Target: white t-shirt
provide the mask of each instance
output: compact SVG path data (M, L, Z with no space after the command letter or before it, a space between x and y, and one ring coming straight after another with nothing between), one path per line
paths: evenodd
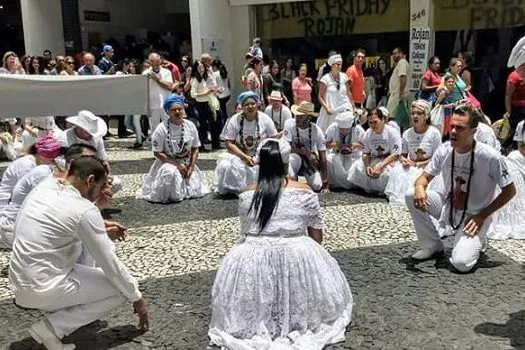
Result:
M217 97L222 99L227 97L231 95L229 83L229 78L223 79L220 75L220 71L215 71L214 74L217 87L221 87L223 88L223 92L219 93Z
M286 121L293 118L292 115L291 110L286 106L284 104L280 110L274 110L272 106L270 105L265 109L264 113L270 117L273 121L277 130L283 130Z
M489 205L495 196L496 186L503 188L512 183L512 177L509 172L505 158L491 147L477 141L474 152L474 161L467 213L476 214ZM444 181L444 194L448 195L452 187L451 170L453 149L449 141L440 146L425 169L425 172L435 177L441 173ZM472 151L462 154L456 153L455 157L454 172L454 190L457 198L455 207L459 210L463 210L464 203L466 195ZM450 203L447 201L446 207L450 209Z
M407 80L405 86L404 93L407 94L409 93L409 85L408 78L409 78L408 74L410 69L409 64L407 60L403 58L396 65L392 73L389 83L389 93L392 94L400 95L403 93L399 90L401 89L400 82L400 77L405 76Z
M402 140L398 131L389 125L385 125L382 133L378 134L369 129L365 132L363 139L363 153L370 154L372 158L379 157L381 158L392 154L396 154L400 155L402 151Z
M388 125L394 128L395 129L401 134L401 130L398 124L393 120L391 120L387 122L387 126Z
M149 78L149 96L150 110L162 109L164 101L171 93L171 91L167 90L162 87L156 82ZM146 75L152 73L159 77L161 81L173 83L173 78L171 72L167 69L161 67L159 73L154 73L151 67L150 67L141 74Z
M517 142L524 142L524 129L525 121L520 121L522 122L519 122L516 128L516 129L513 140Z
M190 158L192 148L199 148L201 144L199 139L197 130L193 122L184 119L182 125L176 125L166 121L158 125L152 136L152 151L166 153L172 157L183 158ZM184 128L184 140L181 146L181 136L183 126Z
M362 142L363 136L364 138L365 130L360 125L356 125L352 127L348 135L347 134L343 141L343 136L338 127L337 123L333 122L328 128L326 132L326 143L336 142L340 144L344 145L355 142Z
M432 156L441 144L442 140L441 134L438 129L432 126L429 126L426 132L421 134L416 133L413 127L407 130L403 134L403 154L408 154L408 158L413 161L424 161L432 157Z
M477 141L488 145L495 149L496 151L500 151L501 147L501 144L497 138L495 133L493 129L488 125L483 123L479 123L475 134L475 138Z
M43 117L34 117L28 118L26 119L26 123L30 123L33 127L40 128L46 130L53 130L56 126L55 121L53 116L45 116Z
M74 130L75 126L65 131L65 137L67 144L67 148L75 144L83 144L88 145L93 147L97 150L96 157L103 161L107 161L108 159L104 144L102 137L93 138L90 140L86 140L78 138Z
M10 199L12 195L13 190L18 181L33 168L36 166L36 159L34 155L27 155L17 159L11 163L4 173L1 180L0 185L0 202L2 201L7 203Z
M99 209L87 199L83 198L77 189L63 180L49 177L32 191L23 203L15 225L15 237L9 273L9 277L18 304L24 307L37 308L48 305L49 301L67 292L66 288L84 246L102 270L106 278L131 302L139 300L141 296L137 283L117 257L112 247L113 245L106 232L104 222Z
M251 121L246 120L243 113L238 113L232 116L227 122L221 134L221 139L235 142L243 151L250 155L255 155L259 142L266 138L272 138L277 136L277 131L272 120L271 120L269 116L259 111L256 120ZM241 120L243 125L242 130L241 129ZM241 140L241 132L242 134L242 140Z
M310 122L310 127L305 129L297 128L295 119L290 119L285 123L283 137L284 140L290 142L292 146L305 148L311 151L326 151L326 145L325 136L321 128L317 124Z

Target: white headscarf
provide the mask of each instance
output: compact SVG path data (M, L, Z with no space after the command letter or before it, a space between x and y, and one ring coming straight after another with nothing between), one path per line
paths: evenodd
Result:
M508 67L513 67L517 68L522 65L525 64L525 36L518 41L511 52L508 62Z
M342 56L340 54L336 54L331 56L330 56L328 60L328 65L331 66L336 63L342 63Z

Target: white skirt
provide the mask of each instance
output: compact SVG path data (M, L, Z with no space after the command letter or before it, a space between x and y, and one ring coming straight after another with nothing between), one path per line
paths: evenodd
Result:
M143 186L138 192L136 196L137 199L144 199L151 202L158 203L162 203L179 202L185 199L202 197L211 192L210 191L205 179L204 175L196 165L190 179L184 179L175 165L167 163L163 163L159 160L155 160L148 174L145 178Z
M493 220L491 226L488 231L487 235L489 239L499 240L512 239L525 239L525 174L521 172L519 168L512 162L507 162L508 166L516 187L516 196L503 207L492 215Z
M383 194L387 185L389 178L389 174L392 167L391 165L387 166L378 178L375 179L370 177L366 174L366 170L362 158L353 164L349 172L348 181L353 185L362 189L368 193L376 193ZM376 158L371 161L372 167L383 160L380 158Z
M232 154L227 153L218 160L214 175L214 183L213 183L215 192L221 195L224 195L229 193L238 195L249 185L257 182L258 172L258 166L250 167L245 164L240 158Z
M245 242L235 245L225 258L217 272L212 291L212 313L209 334L212 344L231 350L287 349L320 350L325 346L345 340L345 331L351 320L353 298L348 283L337 262L325 249L308 236L288 237L260 237L248 236Z
M333 188L339 188L348 189L352 187L352 185L348 179L349 172L353 164L361 158L361 152L357 152L356 154L344 155L337 153L328 153L327 158L328 171L330 187Z
M398 163L390 169L389 180L385 189L385 194L388 198L390 204L397 205L405 205L405 197L406 193L414 187L415 180L423 173L423 169L415 167L406 168L405 169L401 163Z

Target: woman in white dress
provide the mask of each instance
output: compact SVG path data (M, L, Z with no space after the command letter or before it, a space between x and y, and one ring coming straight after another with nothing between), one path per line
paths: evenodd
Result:
M326 135L326 146L329 150L327 157L330 188L340 188L349 189L352 184L348 181L348 177L351 166L362 157L362 149L363 151L362 139L365 133L364 129L359 125L357 120L351 112L343 112L336 116L335 121L327 130Z
M512 151L506 158L509 169L509 173L513 180L516 187L516 194L510 202L492 215L492 224L487 234L488 238L498 240L511 239L525 239L525 204L525 140L524 129L518 127L514 139L518 144L518 150Z
M29 149L26 155L13 161L6 170L3 175L0 184L0 210L7 206L11 198L13 190L16 184L25 174L38 165L47 164L51 164L61 151L61 146L59 142L51 137L47 136L38 141L32 146Z
M342 61L341 55L337 54L329 57L326 71L320 80L318 98L321 105L322 105L317 122L323 132L326 133L327 128L334 122L337 114L346 111L352 112L353 108L351 102L351 96L350 83L345 73L341 73Z
M239 208L242 237L226 256L217 272L212 291L212 314L209 333L211 344L230 350L286 349L321 350L327 345L345 340L345 330L351 320L353 298L347 281L338 264L321 245L323 225L322 215L317 195L305 184L296 183L287 178L288 162L291 150L289 143L283 140L268 139L262 142L258 154L258 161L261 168L257 184L250 186L239 197Z
M412 117L412 127L404 132L402 139L403 144L402 149L402 154L395 166L391 170L389 180L385 190L385 195L388 197L390 204L405 205L405 195L407 191L413 188L414 183L430 160L434 153L441 144L441 134L438 129L430 125L430 113L431 107L430 103L425 100L417 100L412 103L411 113Z
M164 103L163 108L169 116L169 120L162 122L155 130L152 136L152 150L156 159L144 181L142 188L137 194L137 198L156 203L162 203L179 202L186 199L203 197L210 192L203 174L196 164L201 144L196 127L192 122L185 119L184 100L181 96L173 94Z
M360 188L369 193L374 193L383 194L388 182L391 169L400 156L402 149L402 142L401 137L398 131L392 127L386 124L387 120L380 110L376 109L371 112L367 117L368 123L370 128L365 132L363 139L363 155L362 159L354 163L349 172L348 180L355 186Z
M229 152L219 159L215 170L214 179L214 188L216 193L220 195L228 195L226 194L238 195L245 189L247 185L255 183L257 179L258 166L256 165L254 157L259 143L264 139L270 137L276 137L278 133L271 118L262 112L258 111L259 96L252 91L247 91L239 95L237 101L243 108L243 112L233 115L227 122L220 137L225 141L226 147Z

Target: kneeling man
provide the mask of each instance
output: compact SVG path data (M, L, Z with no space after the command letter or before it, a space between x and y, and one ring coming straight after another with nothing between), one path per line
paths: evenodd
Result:
M475 267L481 251L485 249L487 244L487 233L492 220L491 215L512 199L516 191L504 157L491 147L474 140L478 121L474 116L473 110L467 106L459 106L455 110L450 123L450 142L439 147L422 175L416 180L414 190L407 193L406 202L413 220L415 229L421 249L411 257L418 260L428 259L435 253L441 252L444 248L431 216L446 222L455 232L455 244L449 261L458 272L468 272ZM432 179L441 174L444 181L444 191L440 193L426 189ZM501 192L496 197L497 187L501 187Z
M99 210L93 203L105 186L108 176L106 166L99 160L89 156L77 159L72 162L66 179L51 177L45 180L28 195L21 208L15 227L15 239L10 265L9 276L17 304L23 307L37 309L47 312L43 319L30 327L29 333L38 343L43 344L49 349L75 349L74 345L63 345L60 339L81 327L103 317L129 300L133 305L140 318L139 326L145 330L148 326L147 308L136 281L116 256ZM84 246L96 262L100 269L76 263L82 252Z

